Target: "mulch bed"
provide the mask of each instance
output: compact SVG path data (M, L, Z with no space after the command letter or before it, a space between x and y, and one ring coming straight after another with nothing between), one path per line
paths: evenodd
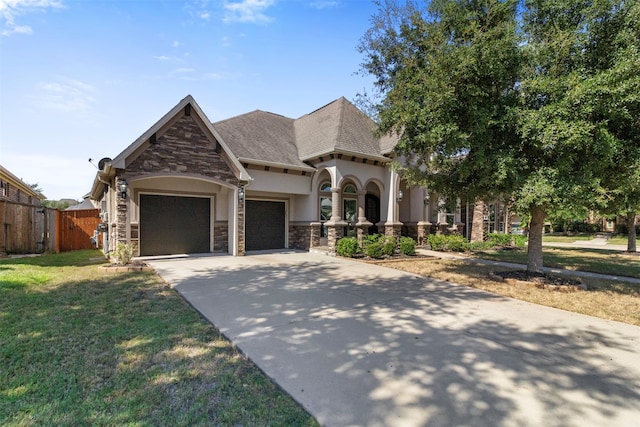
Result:
M112 263L108 265L103 265L98 268L105 273L122 273L140 271L153 271L152 267L145 263L133 263L125 265L116 263Z
M557 291L570 292L580 291L589 289L581 280L541 273L532 273L520 271L489 272L489 278L496 281L514 285L522 285L533 286L539 288Z

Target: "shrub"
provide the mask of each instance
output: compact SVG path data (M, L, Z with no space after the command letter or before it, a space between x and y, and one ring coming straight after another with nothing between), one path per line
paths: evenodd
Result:
M383 240L382 247L383 254L389 256L393 256L395 252L396 246L396 241L395 237L391 237L383 236L382 235L381 240Z
M446 250L447 244L447 236L443 235L430 234L427 238L427 241L432 250L437 251L442 251Z
M447 246L448 250L456 252L463 252L469 250L469 243L463 236L459 235L450 235L449 240Z
M382 258L384 254L382 245L380 242L376 241L367 244L363 251L365 255L371 258L377 259Z
M616 227L616 233L626 235L628 235L628 231L629 231L628 227L626 223L619 223L621 224L616 224L615 229ZM636 231L636 235L640 235L640 224L639 224L635 226Z
M459 235L429 235L428 242L432 250L439 251L450 251L463 252L469 250L469 243L463 236Z
M521 248L525 247L527 242L527 236L521 235L512 235L513 242L516 247Z
M130 244L125 244L121 242L117 244L117 245L113 255L117 262L124 265L130 264L133 257L133 246Z
M498 246L510 246L512 241L512 235L508 234L491 233L487 235L486 241L490 243L493 247Z
M348 257L353 257L360 252L360 248L357 241L358 240L354 237L341 238L343 239L338 240L336 247L336 251L339 256Z
M401 237L399 242L400 246L400 252L404 255L412 256L416 254L415 253L416 242L413 238L409 237Z
M493 247L492 243L488 241L473 241L475 242L470 242L468 246L469 250L474 251L478 251L490 249Z

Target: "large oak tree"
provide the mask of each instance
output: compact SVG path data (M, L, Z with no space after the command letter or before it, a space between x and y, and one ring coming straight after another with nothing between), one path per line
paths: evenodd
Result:
M559 207L594 204L605 196L602 183L607 163L616 150L615 138L604 132L606 120L598 120L577 101L587 78L585 67L594 19L600 10L612 10L613 0L536 0L524 2L516 0L434 0L424 3L381 2L370 29L361 40L360 49L365 58L362 69L374 76L378 97L375 105L381 133L395 133L400 137L397 150L405 161L399 165L405 178L413 184L426 185L442 194L472 199L511 195L520 209L531 217L527 270L536 273L542 270L542 233L546 214Z

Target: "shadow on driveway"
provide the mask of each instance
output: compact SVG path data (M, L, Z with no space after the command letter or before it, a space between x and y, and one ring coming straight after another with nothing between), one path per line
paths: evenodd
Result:
M640 418L640 328L523 302L449 283L428 279L382 267L304 253L292 253L157 261L151 262L157 272L241 349L269 376L303 405L324 426L360 425L365 426L591 426L631 426Z

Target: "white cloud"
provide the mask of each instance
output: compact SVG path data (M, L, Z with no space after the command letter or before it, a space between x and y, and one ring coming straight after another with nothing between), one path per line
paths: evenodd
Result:
M334 0L320 0L316 1L309 2L309 6L316 9L320 10L334 8L339 6L341 2Z
M173 41L172 43L172 47L175 48L179 47L181 44L181 43L177 41Z
M23 15L35 12L41 12L47 9L54 8L60 8L64 6L60 0L0 0L0 23L2 27L1 36L10 36L14 34L32 34L33 30L29 25L21 25L17 23L16 18Z
M94 96L96 91L94 87L90 85L77 80L65 79L61 79L61 81L47 82L42 82L38 83L38 88L40 93L32 97L33 104L39 108L69 112L88 112L91 106L96 100Z
M250 23L268 23L274 19L263 13L274 4L274 0L243 0L234 2L225 0L224 5L225 13L223 21L229 23L233 22Z

